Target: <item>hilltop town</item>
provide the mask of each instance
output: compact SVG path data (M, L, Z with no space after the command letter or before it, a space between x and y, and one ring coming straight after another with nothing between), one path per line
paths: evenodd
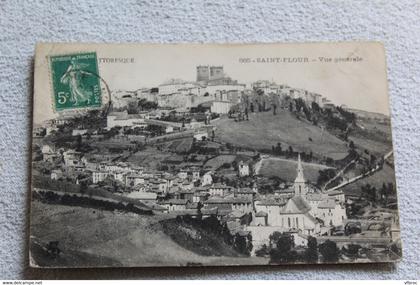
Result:
M57 205L98 209L102 211L133 213L140 216L154 216L162 230L185 249L205 256L213 254L197 247L197 234L215 233L209 237L231 249L241 257L262 258L266 263L301 262L336 262L398 259L400 243L389 117L350 109L346 106L337 106L320 94L265 80L257 81L247 85L229 77L222 66L197 66L195 82L174 79L152 88L143 88L133 91L113 91L105 108L74 114L60 115L34 128L32 174L33 200L47 207ZM46 240L34 235L34 241L53 255L57 248L65 252L65 243L51 238ZM202 240L211 249L211 241Z

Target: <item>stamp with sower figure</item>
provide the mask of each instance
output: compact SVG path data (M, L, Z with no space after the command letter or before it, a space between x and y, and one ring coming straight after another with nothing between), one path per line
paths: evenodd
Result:
M52 85L55 110L58 111L83 108L96 107L100 107L102 102L101 94L100 77L98 73L98 66L96 52L90 52L88 53L83 53L64 55L50 56L50 64L52 75Z

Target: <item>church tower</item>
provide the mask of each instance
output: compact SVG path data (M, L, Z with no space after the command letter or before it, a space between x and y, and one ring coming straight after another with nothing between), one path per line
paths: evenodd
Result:
M305 196L308 192L308 186L304 177L303 169L301 161L300 154L298 154L298 158L297 175L293 185L295 196Z

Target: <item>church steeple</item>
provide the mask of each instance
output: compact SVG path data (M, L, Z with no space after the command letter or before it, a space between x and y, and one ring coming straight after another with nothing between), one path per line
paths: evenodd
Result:
M293 187L294 188L295 196L299 195L300 196L306 195L308 191L308 186L305 179L303 171L303 168L300 156L300 154L298 154L298 155L297 176L296 176Z
M297 174L295 181L295 183L305 183L306 181L304 177L303 169L300 156L300 152L298 155L298 159Z

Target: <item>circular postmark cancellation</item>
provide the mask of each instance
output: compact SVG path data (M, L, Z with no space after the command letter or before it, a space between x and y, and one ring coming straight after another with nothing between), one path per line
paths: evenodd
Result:
M103 93L102 86L106 84L100 76L99 72L96 52L87 52L83 53L79 53L63 55L55 55L49 57L50 62L54 111L73 110L91 108L100 108L103 102L102 93Z

